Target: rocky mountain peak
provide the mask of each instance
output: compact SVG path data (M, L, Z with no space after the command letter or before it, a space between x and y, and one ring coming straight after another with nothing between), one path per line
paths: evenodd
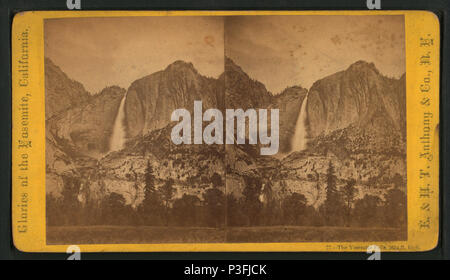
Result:
M306 89L298 85L296 85L289 87L285 88L282 92L275 96L279 98L286 97L294 97L292 98L298 97L304 95L305 91L307 91Z
M44 61L45 72L46 110L46 119L50 118L68 109L87 102L91 97L82 84L77 81L71 79L56 65L53 62L50 58L46 57Z
M225 96L225 101L227 108L241 108L245 109L250 108L262 108L267 106L271 102L272 94L268 92L264 84L252 78L239 66L229 57L225 57L225 72L219 77L219 81L224 84L226 93Z
M182 60L178 60L166 67L165 71L191 71L195 73L196 74L198 74L198 72L195 68L191 62L186 62Z
M363 127L374 123L374 121L380 114L385 116L385 121L393 130L398 132L404 127L405 117L405 106L404 89L398 86L399 80L387 78L380 73L373 63L369 63L364 61L357 61L351 65L345 70L331 75L315 82L309 91L309 95L307 107L309 122L313 138L323 133L327 134L337 130L345 128L352 125Z
M44 61L45 67L49 67L45 69L49 71L51 71L56 70L62 72L62 71L59 66L58 66L55 64L54 63L49 57L44 57Z
M370 63L363 60L358 60L349 66L346 71L355 72L369 72L371 71L377 74L380 74L379 70L378 70L374 64L375 63Z
M232 59L226 56L225 57L225 62L224 64L225 68L225 72L229 71L232 72L236 72L240 74L244 75L248 77L248 75L243 71L241 67L236 64Z
M208 78L200 74L194 67L192 63L179 60L171 64L163 70L154 73L137 80L128 88L125 106L126 124L128 135L132 137L139 135L144 135L151 131L165 127L171 122L171 115L174 110L181 108L192 110L193 106L195 100L203 100L203 108L222 108L224 99L223 94L223 88L216 79Z
M126 90L116 85L112 85L114 86L110 86L106 87L103 89L97 94L94 96L114 96L114 97L118 95L122 96L125 94Z

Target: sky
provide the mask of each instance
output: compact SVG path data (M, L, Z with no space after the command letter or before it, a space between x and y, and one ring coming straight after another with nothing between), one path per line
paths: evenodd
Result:
M192 63L201 74L211 77L218 77L223 71L224 53L235 61L251 77L262 82L272 93L277 94L289 86L298 85L308 88L317 80L342 70L358 60L372 61L382 74L392 77L400 77L405 71L405 41L403 16L320 16L290 16L238 16L220 17L216 16L164 17L78 18L46 20L44 29L45 33L45 54L70 77L80 82L92 93L98 92L106 86L117 85L126 88L135 80L165 68L174 61L181 60Z
M382 74L392 77L400 77L405 71L405 48L404 21L403 16L327 16L320 15L311 16L264 16L232 17L227 19L226 24L225 48L228 56L232 59L254 78L263 82L272 93L276 94L289 86L298 85L309 89L315 81L345 69L358 60L363 60L374 63L377 68Z
M44 27L45 45L45 54L71 78L81 82L90 93L97 93L106 86L117 85L127 89L132 82L145 76L164 69L170 64L178 60L192 62L195 67L201 74L212 77L217 77L224 71L224 55L223 42L224 26L223 19L219 17L164 17L128 17L106 18L82 18L54 19L46 20Z

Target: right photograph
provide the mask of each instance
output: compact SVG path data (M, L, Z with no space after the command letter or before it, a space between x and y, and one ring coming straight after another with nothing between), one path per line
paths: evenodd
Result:
M251 145L225 145L227 242L327 242L350 241L392 241L407 240L406 155L406 89L404 16L238 16L226 17L224 27L225 73L225 108L279 108L279 151L273 156L262 155Z

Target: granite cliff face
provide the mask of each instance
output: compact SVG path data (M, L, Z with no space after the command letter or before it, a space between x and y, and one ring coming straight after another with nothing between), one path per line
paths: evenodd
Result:
M90 95L84 88L82 84L69 78L65 73L48 58L45 58L44 64L45 66L45 84L46 100L45 105L46 115L46 119L48 119L55 115L68 109L85 103L90 99Z
M264 85L260 82L252 79L237 65L229 58L225 56L225 72L219 77L219 81L225 86L225 100L226 108L232 109L233 108L241 108L245 110L249 108L266 108L271 101L273 95L267 91Z
M329 162L335 166L338 188L342 187L348 179L355 179L359 198L368 193L382 197L387 190L392 188L398 175L406 181L406 154L405 135L406 131L405 76L398 79L392 79L382 76L374 65L364 62L356 62L347 69L317 81L309 91L299 86L288 87L279 95L272 95L263 84L252 79L230 59L226 59L224 73L217 79L202 76L195 69L192 64L180 61L174 62L165 69L142 78L132 83L128 90L117 87L109 87L80 104L71 106L47 118L47 192L59 193L62 188L65 175L80 178L79 199L98 198L111 192L119 193L134 207L143 199L143 180L147 160L152 163L158 186L170 179L174 180L177 198L185 193L196 195L201 198L202 193L213 185L211 178L216 172L222 179L224 192L242 197L246 177L258 177L271 182L275 196L282 196L294 192L303 193L307 198L309 204L317 207L325 200L326 172ZM280 154L276 156L260 156L259 147L254 145L174 145L170 139L170 131L174 124L169 120L172 111L181 107L192 111L194 100L203 100L203 110L210 108L274 108L280 110ZM309 148L300 152L291 150L290 145L294 132L301 105L308 93L307 107ZM109 140L120 103L125 94L125 121L128 141L123 149L115 152L109 152Z
M125 93L125 90L116 86L114 86L103 89L99 94L90 97L89 101L75 107L70 108L47 120L46 125L46 131L58 139L63 139L77 147L82 154L94 156L109 151L109 142L112 131L113 124L121 100Z
M66 74L49 59L45 59L46 113L46 128L47 138L54 143L63 143L74 147L80 154L94 156L107 152L109 149L109 141L113 124L118 108L120 102L126 91L118 86L105 87L99 94L92 95L85 91L82 84L69 78Z
M309 92L307 108L310 132L310 137L316 137L322 134L328 134L336 130L342 129L351 125L360 127L373 126L380 115L388 125L389 129L394 129L393 133L397 133L400 137L405 136L406 118L405 80L404 75L400 80L392 79L382 76L372 63L368 63L363 61L358 61L345 70L329 76L314 83Z
M224 108L224 87L222 82L212 78L205 77L199 74L192 64L181 61L176 61L165 69L142 78L132 83L127 92L127 97L125 105L126 123L129 138L139 135L144 135L153 130L162 128L169 124L171 115L174 110L181 108L189 109L192 113L194 100L203 100L203 108Z
M302 103L306 96L308 91L300 86L292 86L294 87L289 87L279 94L274 96L272 99L272 101L268 107L270 109L279 109L279 114L280 150L279 152L283 153L287 153L291 151L291 141L293 136L295 132L296 123Z
M185 108L192 112L194 100L202 100L204 109L215 108L222 110L226 108L265 108L270 104L272 97L263 84L250 78L245 72L230 59L226 58L224 73L217 79L205 77L199 74L192 64L181 61L176 61L163 70L142 78L132 83L127 92L127 99L125 105L127 130L130 138L140 135L144 135L150 131L164 127L170 123L170 117L174 109Z

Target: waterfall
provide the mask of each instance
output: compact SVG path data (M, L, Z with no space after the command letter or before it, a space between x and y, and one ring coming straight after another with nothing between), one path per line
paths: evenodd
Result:
M302 103L300 111L296 123L294 136L291 143L292 151L300 151L306 149L307 145L307 116L306 107L308 98L308 94L307 94Z
M124 121L125 113L125 102L127 94L125 93L124 97L122 99L114 122L113 131L110 141L110 151L117 151L122 149L124 145L125 141L126 132L125 129Z

